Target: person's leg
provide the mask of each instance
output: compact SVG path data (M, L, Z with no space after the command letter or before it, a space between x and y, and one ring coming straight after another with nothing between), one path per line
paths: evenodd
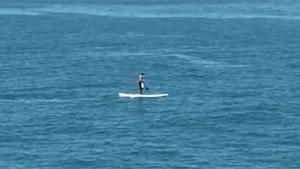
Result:
M143 90L142 86L142 82L140 82L138 83L139 87L139 94L142 94L142 90Z

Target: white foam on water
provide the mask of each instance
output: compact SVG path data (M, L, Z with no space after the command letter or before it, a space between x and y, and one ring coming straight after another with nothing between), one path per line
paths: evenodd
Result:
M204 60L201 58L189 55L181 54L176 54L172 55L175 56L177 58L182 59L194 64L212 65L217 65L221 64L220 62L205 60Z
M26 9L10 8L3 8L1 9L0 7L0 15L40 15L40 13L32 11L33 10Z
M57 103L70 102L70 100L56 99L1 99L0 102L4 102L11 103L11 102L16 103L14 102L19 103L38 103L36 102L43 103Z
M31 98L27 99L23 98L18 98L16 99L0 99L0 103L64 103L73 102L78 101L76 102L93 101L97 101L96 99L88 98L72 99L60 99L56 98L50 99L41 99Z
M189 55L181 54L173 54L172 56L176 57L176 58L185 60L193 64L205 65L206 66L223 67L228 67L237 68L246 67L249 65L240 65L230 64L222 62L210 60L205 60L199 57Z
M25 9L21 8L0 9L0 15L33 15L57 13L77 14L86 15L90 15L108 17L131 18L196 18L219 19L273 19L296 20L300 20L300 3L285 5L280 4L276 5L272 3L265 3L246 3L224 4L205 4L191 3L175 4L153 5L102 5L80 4L58 4L46 5L39 7Z

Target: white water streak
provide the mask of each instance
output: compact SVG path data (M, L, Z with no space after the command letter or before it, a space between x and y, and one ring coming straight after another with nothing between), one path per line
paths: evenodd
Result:
M187 4L151 5L144 6L140 5L98 5L76 4L70 5L66 4L62 5L58 4L54 5L47 5L37 8L29 8L25 9L17 8L0 8L0 15L36 15L41 14L62 13L73 14L90 15L107 17L132 18L178 18L182 17L187 18L197 18L220 19L237 19L241 18L248 19L262 18L269 19L275 19L300 20L300 12L299 10L300 4L280 5L269 3L252 3L244 4L246 3L236 4L196 4L188 3Z
M249 65L240 65L230 64L222 62L210 60L205 60L199 57L187 55L181 54L174 54L173 56L179 59L185 60L193 64L203 65L206 66L223 67L228 67L237 68L242 67L246 67Z
M1 9L0 7L0 15L40 15L40 13L36 12L34 12L34 11L30 9L26 9L12 8L3 8Z

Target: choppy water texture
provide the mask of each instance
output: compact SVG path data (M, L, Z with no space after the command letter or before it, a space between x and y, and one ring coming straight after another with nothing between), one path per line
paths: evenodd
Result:
M126 169L179 168L210 168L223 169L227 168L250 169L300 169L300 163L300 98L300 46L300 2L291 0L281 1L270 0L262 2L258 1L158 1L115 0L94 2L81 0L69 1L50 1L24 0L16 2L5 0L1 0L0 5L0 169L77 169L122 168ZM145 71L147 84L150 89L147 93L169 93L169 98L145 99L132 99L118 98L117 92L136 92L136 79L139 71Z

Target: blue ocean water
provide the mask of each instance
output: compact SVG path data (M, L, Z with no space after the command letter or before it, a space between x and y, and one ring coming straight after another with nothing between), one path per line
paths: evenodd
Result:
M225 169L300 169L300 147L300 58L300 2L293 0L242 1L232 0L227 1L215 0L186 1L172 0L159 1L131 0L94 1L90 0L21 0L17 1L0 0L0 169L95 169L104 168L109 169L192 168ZM127 99L118 97L119 92L137 92L136 80L138 75L142 70L145 74L146 83L150 89L147 93L168 93L170 97L151 99Z

